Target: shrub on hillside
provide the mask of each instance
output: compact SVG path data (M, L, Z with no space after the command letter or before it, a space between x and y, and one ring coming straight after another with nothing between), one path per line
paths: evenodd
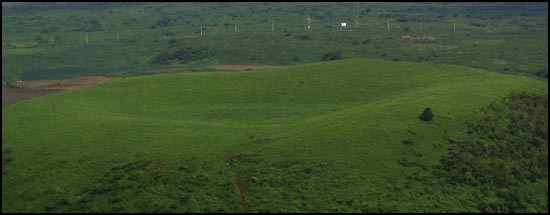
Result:
M367 39L369 38L365 39L361 42L366 45L372 43L372 39Z
M342 59L341 54L340 52L328 52L330 53L326 53L321 59L321 61L325 61L338 60Z
M535 73L535 75L536 75L540 77L548 78L548 68L547 68L540 70Z
M295 37L295 38L302 40L311 40L311 37L308 35L300 35Z
M434 115L431 109L432 108L427 107L420 116L419 118L425 121L431 121Z
M200 49L189 47L184 47L186 48L181 48L176 50L173 52L167 52L161 53L151 60L150 64L167 64L171 60L176 60L180 61L181 65L189 62L211 57L214 53L210 51L205 48Z

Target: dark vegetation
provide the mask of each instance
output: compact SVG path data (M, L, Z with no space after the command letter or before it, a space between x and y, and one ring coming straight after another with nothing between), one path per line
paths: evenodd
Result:
M172 52L165 52L158 55L152 59L151 63L156 64L168 64L172 60L176 60L183 64L193 61L199 60L210 57L214 55L214 53L206 48L198 48L187 47L181 48L176 50Z
M311 40L311 36L307 35L299 35L294 38L296 38L300 40Z
M90 212L128 212L136 209L141 212L157 213L162 212L242 212L232 200L239 198L230 180L222 180L200 173L201 169L196 158L191 158L180 162L170 162L160 159L154 160L114 161L114 166L104 170L104 174L87 178L74 183L71 187L73 190L64 189L52 191L47 194L51 200L43 210L49 212L69 212L73 211ZM206 201L218 201L219 207L206 208L196 203ZM144 196L152 193L158 193L156 200L148 201L133 195ZM133 198L134 205L129 205L124 203L129 196ZM69 198L72 191L80 194L80 198ZM166 185L174 185L166 189Z
M427 107L419 117L421 119L425 121L431 121L434 116L434 115L431 108Z
M402 143L408 145L414 144L413 143L413 141L411 140L403 140Z
M48 192L48 196L51 201L43 210L49 212L68 212L72 211L91 212L125 212L135 209L141 212L245 212L249 211L268 212L282 212L291 210L291 207L274 210L270 204L261 204L264 200L264 194L276 195L280 197L272 200L272 204L284 204L288 195L272 191L280 188L308 191L307 182L312 178L327 175L327 171L334 165L327 162L310 163L299 160L287 160L273 163L267 162L257 154L239 154L227 155L226 163L220 166L206 165L195 158L177 162L161 160L110 161L114 163L112 167L104 170L104 174L92 177L76 182L71 186L72 190L65 189ZM130 194L141 196L158 193L155 201L146 201L141 198L134 197L134 205L124 204ZM308 202L306 206L312 210L327 210L326 205ZM80 193L81 197L77 198L70 198L70 192ZM206 206L198 203L209 202L215 204ZM303 196L291 196L295 198L306 198ZM388 209L379 208L382 212ZM225 177L234 180L221 179ZM211 173L206 175L204 171Z
M548 68L547 68L540 70L535 73L535 75L540 77L547 78L548 78Z
M520 92L513 94L499 102L492 102L487 109L483 110L481 119L470 124L468 135L461 140L450 141L452 145L449 153L441 158L441 164L436 167L436 174L452 184L474 186L480 187L483 197L479 205L481 212L513 212L548 211L548 199L540 199L540 195L526 191L532 184L543 181L546 185L546 190L539 190L539 192L548 192L547 186L548 172L548 96Z
M327 61L338 60L342 59L341 53L339 51L337 52L331 52L327 53L322 57L320 61Z
M547 5L538 3L522 4L493 4L482 12L447 3L419 4L413 7L403 4L359 3L360 27L351 31L336 31L335 24L353 14L354 5L339 3L291 3L287 4L271 3L238 3L232 4L212 2L207 3L174 4L160 3L33 3L18 7L3 7L3 49L2 80L9 80L18 70L22 70L21 79L31 80L67 78L83 75L114 74L136 75L145 70L173 67L199 67L224 64L293 65L317 61L328 51L339 50L345 58L386 58L397 61L424 61L465 65L499 72L547 77L547 72L538 72L547 67ZM171 55L174 49L192 47L196 49L206 48L218 52L208 60L180 60ZM407 42L400 38L407 35L435 37L434 41ZM312 16L311 29L305 29L304 22L307 16ZM451 18L457 20L456 31L452 31ZM392 23L389 31L382 27L388 20ZM238 32L233 31L234 21L238 23ZM275 22L275 30L271 31L271 21ZM21 62L25 62L25 68L17 68ZM205 35L199 34L201 24ZM89 38L89 44L85 38L87 33Z
M11 149L4 147L4 138L2 138L2 174L3 176L7 174L5 166L11 162L13 161L13 156L11 155L12 151Z

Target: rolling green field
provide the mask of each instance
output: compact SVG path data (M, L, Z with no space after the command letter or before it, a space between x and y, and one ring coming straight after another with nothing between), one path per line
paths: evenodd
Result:
M233 64L270 65L294 65L317 62L328 52L340 52L343 59L363 57L393 60L458 64L498 72L547 77L548 61L548 3L540 3L335 3L326 2L316 3L252 3L196 3L82 3L78 4L54 3L31 4L24 6L2 7L2 80L7 81L69 78L84 75L107 75L130 76L149 69L177 67L198 68L215 65ZM400 39L405 35L434 37L432 42L410 42ZM347 31L339 31L337 27L343 21L354 28ZM174 57L173 54L182 50L184 54ZM307 28L307 17L310 17L310 28Z
M103 75L106 83L51 94L2 106L2 212L544 212L548 212L548 3L354 3L236 2L148 3L6 3L2 2L2 69L3 91L25 92L29 89L10 89L19 81L72 82L66 78ZM271 65L288 67L258 71L213 71L206 68L218 65ZM186 73L146 75L169 67ZM419 119L429 106L435 116L430 122ZM407 36L434 38L430 41L408 41ZM352 27L339 30L341 21Z
M485 196L482 186L453 185L434 175L433 168L448 151L449 140L463 136L467 131L466 123L479 117L476 112L514 91L524 91L547 95L548 81L498 73L457 65L392 61L372 59L350 59L338 61L302 64L291 67L261 71L181 73L127 78L2 106L2 212L313 212L481 212L480 202L503 202L503 198L492 194ZM539 200L524 203L518 211L547 212L548 190L547 178L518 185ZM417 118L427 106L436 114L432 121L423 121Z

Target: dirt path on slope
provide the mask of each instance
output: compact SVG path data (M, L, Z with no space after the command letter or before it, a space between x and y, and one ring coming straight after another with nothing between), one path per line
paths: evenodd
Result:
M61 91L62 90L28 90L22 89L20 90L6 91L2 90L2 105L22 100L28 99L45 95L56 92Z
M102 83L106 81L120 79L119 77L92 76L85 76L76 78L57 80L46 80L30 81L22 82L14 84L16 86L21 87L25 89L29 89L33 90L37 89L44 90L68 90L86 86L94 85Z
M85 76L76 78L60 80L49 80L29 81L16 83L11 86L4 84L2 86L2 105L41 96L60 91L69 90L85 86L96 85L110 80L121 79L118 77L92 76Z

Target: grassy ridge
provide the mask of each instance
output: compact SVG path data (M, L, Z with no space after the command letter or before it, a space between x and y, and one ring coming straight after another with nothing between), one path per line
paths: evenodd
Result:
M131 78L49 95L4 106L2 112L3 158L5 149L11 159L3 168L3 212L32 211L244 211L472 211L478 211L473 195L478 192L476 187L447 186L432 175L429 170L447 150L447 139L465 132L464 121L476 117L471 113L514 90L546 92L548 83L527 78L498 74L462 66L425 63L394 62L379 60L355 59L349 60L309 64L263 71L184 73ZM427 105L434 110L435 118L429 123L416 118ZM403 144L403 140L411 140L413 144Z

